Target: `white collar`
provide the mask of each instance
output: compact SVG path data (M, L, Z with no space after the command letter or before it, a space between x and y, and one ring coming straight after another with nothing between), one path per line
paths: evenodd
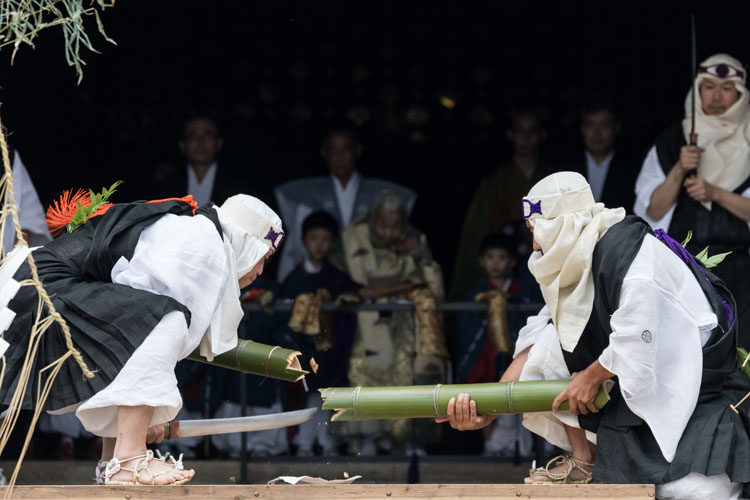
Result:
M303 268L305 272L310 273L318 273L322 270L322 265L317 267L310 261L309 257L305 257L304 261L303 262Z
M587 149L585 151L585 155L587 164L600 168L607 168L611 162L615 154L614 150L612 151L603 159L601 163L597 163Z
M331 174L330 176L333 181L335 189L340 190L343 192L357 191L358 186L361 179L361 175L355 170L352 175L347 184L345 188L339 179L335 175Z
M203 181L198 181L197 176L191 164L189 162L187 165L188 174L190 179L197 184L203 184L207 182L212 182L215 177L216 172L217 168L217 162L213 162L207 171L202 180Z

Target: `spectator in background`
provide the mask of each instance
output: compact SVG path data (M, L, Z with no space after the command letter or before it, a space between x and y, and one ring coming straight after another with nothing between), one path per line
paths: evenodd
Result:
M489 325L488 315L463 311L456 314L458 330L454 352L455 383L464 384L495 382L510 363L512 352L501 352L495 337L498 333L492 330L505 328L508 336L514 343L527 315L506 309L505 322L499 325ZM475 301L481 294L496 291L505 295L507 303L524 302L523 285L512 277L517 263L517 245L514 238L501 232L495 232L484 237L480 243L478 264L483 275L475 286L459 299L464 302ZM488 456L513 456L517 453L522 456L531 455L532 435L521 427L521 415L504 415L498 417L493 425L484 430L484 453Z
M454 352L455 372L455 382L460 384L469 383L495 382L504 367L502 360L498 368L498 347L492 335L488 331L486 315L463 311L457 314L458 332L457 345ZM471 290L462 295L460 301L471 302L476 300L477 295L494 290L503 293L509 301L517 302L522 300L523 285L512 277L513 268L517 265L516 245L512 238L500 232L485 235L480 244L478 264L483 275ZM513 325L512 332L517 334L518 325Z
M365 216L378 193L385 189L391 189L399 193L406 201L407 214L411 213L417 194L405 187L384 180L364 178L356 168L363 149L356 135L349 129L333 129L325 136L320 153L330 172L329 176L304 178L282 184L274 190L281 216L288 230L287 244L282 247L277 278L281 283L296 265L305 258L305 251L302 245L301 232L302 221L314 211L323 210L331 214L342 228Z
M591 187L596 202L602 202L608 207L623 207L628 213L632 213L635 200L635 186L638 170L636 163L615 150L615 142L620 132L621 127L613 100L601 95L593 95L583 104L581 116L581 133L585 149L582 156L571 163L567 169L584 175Z
M441 268L432 258L425 235L407 223L408 203L395 191L385 190L375 198L368 218L352 224L342 232L341 244L337 250L336 261L355 281L372 289L379 295L378 302L386 303L404 297L414 285L425 284L437 299L443 297L443 284ZM348 377L351 385L372 386L433 384L445 381L446 362L442 356L425 354L421 340L417 349L417 326L412 311L396 311L390 312L364 311L358 313L358 327L350 360ZM361 455L374 455L377 449L385 452L391 448L392 438L403 443L409 435L406 420L363 421L342 423L342 432L353 437ZM428 422L429 427L417 425L422 444L429 439L435 428ZM448 355L443 343L444 356ZM437 332L442 341L442 332Z
M692 237L685 247L695 256L708 246L710 255L731 252L712 272L725 282L737 301L739 321L738 343L746 348L750 347L750 210L750 109L746 84L746 71L739 61L725 54L716 54L701 63L695 81L695 124L698 146L688 146L692 112L691 93L686 97L685 118L662 133L647 154L637 180L635 213L645 219L653 229L664 228L676 241L684 241L691 232Z
M157 183L151 196L152 199L159 199L183 196L191 193L200 206L210 202L221 204L228 197L237 192L237 176L223 164L219 165L217 158L224 146L224 142L215 119L205 115L197 115L188 119L184 125L182 136L178 143L179 149L187 161L186 167L176 169L164 177Z
M507 132L507 138L512 143L514 152L510 162L499 167L494 173L482 180L471 201L465 219L452 276L450 292L452 296L456 296L472 287L479 278L479 271L476 265L480 241L486 234L496 231L506 224L522 219L516 200L522 198L534 184L553 171L550 167L542 163L540 156L540 148L546 137L546 132L538 115L529 109L511 114L511 125Z
M346 312L320 313L316 325L320 330L318 335L290 329L290 314L279 314L279 344L301 351L304 359L314 358L320 367L316 375L308 380L309 392L300 396L301 401L294 406L308 408L321 407L321 398L317 388L350 386L347 374L352 346L356 329L356 315ZM339 229L336 220L326 211L316 211L304 219L302 227L302 239L307 256L287 277L281 287L280 299L296 299L303 294L313 294L324 288L330 295L330 299L336 301L344 293L357 294L363 286L353 281L343 272L330 263L328 255L338 237ZM299 426L299 432L294 439L298 456L311 456L316 439L324 455L338 454L338 439L329 433L328 416L325 412L318 412L314 417ZM363 292L365 298L373 296ZM323 328L324 323L330 325Z
M19 221L25 241L32 247L42 245L52 240L45 219L45 212L30 176L17 151L11 150L10 154L12 165L13 187L15 202L18 209L18 215ZM3 245L6 252L10 251L17 241L14 224L10 218L6 222L3 235Z

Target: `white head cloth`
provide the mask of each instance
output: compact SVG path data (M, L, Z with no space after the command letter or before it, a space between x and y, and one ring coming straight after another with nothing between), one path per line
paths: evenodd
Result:
M626 211L622 208L609 209L594 200L590 187L582 175L572 172L559 172L546 177L533 186L522 203L524 217L532 225L534 239L543 251L533 253L529 260L529 268L539 284L559 336L562 348L570 353L574 350L592 312L594 295L594 285L591 271L594 247L607 230L613 225L623 220Z
M240 294L239 279L253 269L265 256L271 248L275 252L283 241L284 237L281 220L278 215L259 199L240 193L227 199L221 207L215 207L223 234L224 250L230 267L229 282L221 302L213 315L209 329L204 336L200 346L200 353L210 361L214 356L230 350L237 345L237 329L244 314L239 300Z
M706 79L728 80L733 82L740 95L738 99L727 111L720 115L708 115L704 112L699 90L696 93L695 108L696 114L695 127L699 146L705 149L698 168L698 176L713 184L731 191L739 187L750 174L750 108L748 104L749 94L746 85L746 71L738 60L726 54L715 54L701 63L695 81L694 89L698 89ZM688 93L685 105L685 118L682 123L685 136L688 141L691 128L691 117L692 113L691 96L693 88ZM710 209L711 202L701 202L705 208Z

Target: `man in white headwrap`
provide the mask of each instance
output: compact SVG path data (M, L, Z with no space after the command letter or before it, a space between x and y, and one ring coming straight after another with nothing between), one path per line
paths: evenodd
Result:
M731 252L714 273L727 284L737 301L738 313L741 318L750 316L750 238L750 117L749 94L746 84L746 71L738 60L726 54L715 54L700 64L693 89L688 93L685 106L685 118L662 133L648 153L637 180L634 212L645 219L654 229L663 228L675 239L683 242L692 231L692 237L686 248L694 254L709 246L711 254ZM738 335L741 346L750 347L750 321L741 321ZM697 134L697 146L688 145L693 109L691 97L695 90L695 130Z
M750 388L750 380L740 370L735 360L736 323L733 297L722 282L704 268L662 230L652 233L645 221L595 202L589 186L580 174L563 171L540 180L523 200L525 217L533 234L535 251L528 265L541 287L547 306L520 331L514 361L500 381L573 378L567 388L553 403L554 410L567 398L572 411L524 414L524 425L550 442L573 453L570 457L558 457L544 468L530 471L529 483L587 483L593 479L611 483L655 483L658 498L736 498L750 478L750 422L747 417L748 403L732 409ZM476 429L488 424L492 416L476 416L476 405L464 394L448 404L449 422L458 429ZM599 412L592 403L598 387L609 378L615 380L610 402ZM706 496L704 486L714 493Z
M110 205L104 214L92 217L82 226L33 252L40 276L55 306L70 326L72 339L89 367L96 370L96 377L85 380L71 357L64 365L45 404L45 410L63 412L74 410L86 429L104 438L101 468L105 484L177 484L189 480L194 475L175 461L155 460L145 447L148 428L174 419L182 404L174 372L175 364L200 346L200 353L210 360L237 345L237 329L243 314L239 300L240 290L263 272L264 263L277 249L284 237L280 218L260 200L246 195L231 196L220 208L210 204L199 209L192 198ZM20 373L37 302L33 287L24 287L8 307L18 314L4 338L12 345L6 353L8 386L0 387L0 404L9 404ZM36 404L36 385L40 369L58 358L66 348L55 325L41 337L36 364L31 367L31 382L24 396L23 407L30 409ZM15 277L21 280L29 269L24 265Z

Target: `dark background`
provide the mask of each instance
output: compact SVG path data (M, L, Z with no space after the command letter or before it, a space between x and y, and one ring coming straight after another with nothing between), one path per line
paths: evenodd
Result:
M537 3L522 11L499 1L474 2L373 0L368 2L322 0L293 2L121 1L103 14L105 29L118 46L107 44L90 21L87 28L100 54L82 52L87 64L79 87L73 69L66 66L59 28L42 32L34 49L22 46L12 67L9 47L0 52L0 95L3 122L27 165L45 206L65 188L106 186L118 179L126 180L115 201L143 198L156 168L167 164L183 165L176 146L183 118L194 110L218 115L226 144L220 161L240 168L237 189L273 202L272 187L286 180L325 173L317 152L324 130L332 124L349 123L358 130L365 145L361 167L365 174L405 184L420 193L412 221L429 236L437 258L450 270L466 207L480 179L508 158L509 150L504 133L510 108L536 107L543 112L549 133L542 155L553 165L581 152L577 114L583 96L592 91L613 93L622 109L623 132L617 147L639 161L660 129L681 117L690 74L689 11L626 3L608 9L572 2L555 4ZM748 62L748 13L741 2L728 2L697 13L698 60L721 50ZM454 100L453 109L441 104L441 97Z

